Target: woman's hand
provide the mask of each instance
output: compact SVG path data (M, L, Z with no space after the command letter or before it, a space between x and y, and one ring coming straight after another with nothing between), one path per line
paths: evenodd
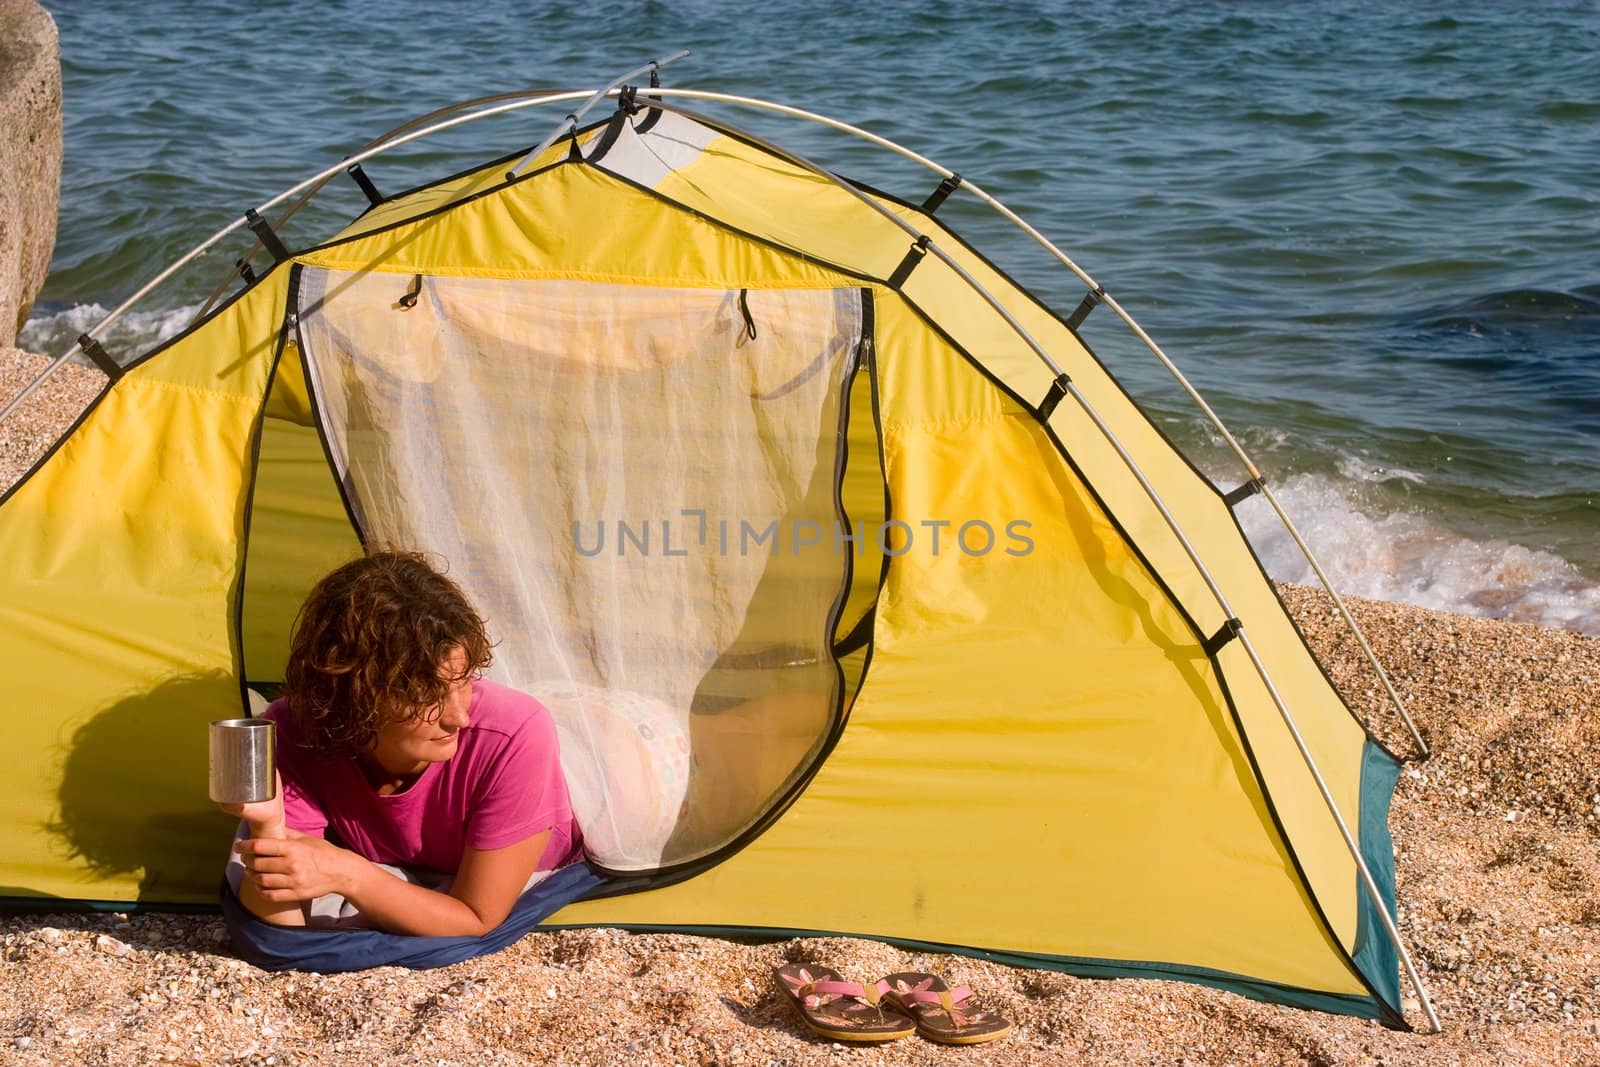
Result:
M321 838L286 829L283 837L260 837L238 842L235 846L262 898L267 902L281 904L307 901L333 892L349 897L361 864L366 863L360 857Z
M280 838L286 836L286 825L283 789L281 775L275 772L274 795L266 801L246 803L223 803L218 805L224 813L241 818L249 825L252 838Z

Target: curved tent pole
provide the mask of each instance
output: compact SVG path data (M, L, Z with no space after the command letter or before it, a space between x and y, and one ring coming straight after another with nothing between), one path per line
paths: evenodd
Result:
M1118 302L1055 245L1008 208L973 182L963 181L964 185L976 196L1027 233L1079 278L1098 299L1111 309L1170 373L1222 436L1266 499L1339 611L1362 650L1418 747L1420 758L1427 759L1431 752L1365 635L1309 546L1279 501L1277 496L1250 456L1176 364Z
M403 144L479 119L550 103L589 98L593 93L592 89L557 93L529 100L518 100L477 110L438 122L352 155L283 191L253 210L257 215L327 180L347 167L374 157ZM125 312L173 275L236 230L249 224L248 215L241 215L214 233L170 265L106 315L83 335L90 340L97 338ZM28 396L81 348L81 344L57 357L0 410L0 423Z
M1134 475L1202 577L1241 642L1266 687L1356 865L1361 882L1399 956L1435 1034L1443 1029L1425 988L1355 838L1298 727L1242 624L1234 615L1227 598L1157 492L1109 426L1055 361L994 295L940 247L899 216L841 178L801 157L747 132L660 100L649 105L675 112L726 134L740 136L845 190L903 230L958 275L1004 319L1013 330L1056 375ZM697 90L658 90L662 95L745 101Z
M583 112L608 95L617 95L619 88L609 87L602 89L552 92L529 99L516 99L443 120L381 142L344 158L338 163L287 189L255 208L252 213L258 215L301 193L312 194L342 170L406 143L483 118L547 104L572 100L587 100ZM170 265L85 332L78 345L57 357L0 409L0 424L45 381L84 347L83 340L96 340L118 318L161 284L237 229L250 223L250 213L246 213L217 231ZM667 58L642 65L611 84L615 87L628 78L656 70L661 66L690 54L686 49ZM557 139L573 116L569 116L544 143L546 147ZM447 113L466 105L456 105L440 110Z
M476 107L510 100L531 99L559 94L562 90L547 88L493 94L445 106L401 124L364 144L357 152L363 152L385 144L389 139L442 117ZM321 191L337 175L329 174L307 190L276 219L270 223L274 231L280 231L286 222ZM192 320L191 326L206 316L236 276L237 270L227 270ZM264 247L259 239L243 255L242 260L246 262ZM355 165L348 156L343 164L346 170Z
M960 185L1032 238L1072 273L1104 304L1112 310L1169 372L1219 432L1262 493L1343 617L1417 746L1422 759L1432 754L1369 642L1337 590L1255 463L1208 403L1166 353L1115 299L1076 263L1034 227L970 179L960 178ZM737 104L806 120L853 135L917 163L945 179L958 177L955 172L911 150L870 131L803 109L747 97L702 90L666 89L654 90L664 95Z
M365 152L384 144L397 135L427 124L434 119L475 107L509 100L530 99L545 99L561 95L562 89L536 89L489 95L445 106L405 122L363 145L359 152ZM596 91L574 115L568 117L574 130L578 120L612 89L617 89L634 77L648 72L654 79L661 68L692 54L688 49L641 66L615 79L604 88ZM335 175L329 174L310 188L270 225L274 231L280 230L285 223L317 194ZM507 177L513 177L516 170L543 153L566 131L568 122L564 121L544 142L522 157ZM191 321L197 322L206 315L231 282L235 272L227 271ZM264 246L258 239L242 257L245 262ZM348 156L344 162L346 171L361 161Z
M1236 631L1293 738L1359 870L1364 888L1370 896L1436 1034L1442 1029L1430 999L1352 834L1281 696L1241 625ZM924 245L981 296L1060 379L1067 376L1042 347L990 292L946 252L878 202L825 169L761 139L656 98L651 106L679 112L709 127L744 137L847 191ZM293 186L254 209L256 215L323 182L345 168L422 137L489 116L567 100L588 99L590 105L622 90L610 87L599 92L588 90L557 93L488 107L429 125L355 154ZM1188 554L1228 618L1234 620L1227 600L1166 506L1132 458L1070 378L1065 386L1128 466ZM654 88L651 93L721 101L791 114L862 136L949 177L953 173L881 137L813 113L748 98L703 91ZM249 220L247 215L235 219L184 255L85 332L90 341L156 287ZM68 350L49 365L0 411L0 422L76 351ZM1153 349L1155 345L1119 306L1118 313ZM552 144L575 118L569 115L548 140ZM1003 212L1041 241L1045 240L1008 211ZM1085 275L1057 252L1083 279Z

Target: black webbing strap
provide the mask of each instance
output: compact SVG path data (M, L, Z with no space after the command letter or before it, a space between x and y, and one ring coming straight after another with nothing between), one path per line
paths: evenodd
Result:
M912 244L906 256L889 277L888 283L891 288L899 289L909 277L911 273L926 255L931 240L926 234L918 238L916 242Z
M255 234L269 254L273 256L275 262L281 262L289 258L289 252L268 223L252 208L247 210L245 217L250 228Z
M1235 507L1244 500L1262 491L1262 486L1259 480L1251 479L1224 495L1224 501L1230 508Z
M1097 287L1088 293L1065 321L1069 329L1076 331L1093 309L1101 303L1105 295L1103 287Z
M636 133L641 135L649 131L661 118L665 111L658 107L651 107L641 121L636 124L634 128ZM657 90L662 86L658 67L653 67L650 74L650 87ZM658 96L647 96L648 99L659 103L662 97Z
M84 333L78 339L79 349L114 383L123 376L124 370L109 354L97 340Z
M254 270L250 265L246 258L241 257L235 260L235 268L242 279L248 284L252 283L256 280L257 276Z
M363 193L368 199L371 205L375 206L381 203L383 198L375 185L365 172L360 163L355 163L346 168L346 172L356 183Z
M933 215L954 190L958 188L962 181L961 176L955 172L948 177L944 178L933 192L922 204L921 209L925 214Z
M1063 373L1053 381L1047 394L1039 406L1039 414L1041 419L1048 419L1058 404L1068 393L1068 386L1071 381L1069 374Z
M1227 619L1219 630L1203 643L1203 648L1208 657L1213 657L1242 631L1242 624L1237 617Z
M631 113L620 105L618 110L614 113L599 137L590 148L586 158L589 163L597 163L611 150L629 123Z
M404 311L409 310L415 307L420 297L423 284L423 275L417 274L413 278L406 291L396 302L395 308Z

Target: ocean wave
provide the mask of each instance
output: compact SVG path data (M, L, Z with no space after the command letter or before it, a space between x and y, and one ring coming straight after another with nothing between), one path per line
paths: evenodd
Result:
M1273 488L1335 587L1342 593L1483 617L1516 620L1600 637L1600 586L1556 554L1498 539L1474 540L1422 514L1400 511L1373 516L1357 504L1357 482L1374 480L1371 474L1346 481L1319 474L1301 474ZM1272 578L1302 584L1318 584L1315 574L1265 501L1256 496L1238 507L1240 520ZM1400 477L1409 472L1385 472Z
M175 308L143 310L132 310L123 314L99 339L119 362L126 364L138 355L178 334L188 327L200 309L199 303ZM79 336L97 324L109 310L96 302L43 313L38 308L18 333L17 346L28 351L55 356L74 348Z

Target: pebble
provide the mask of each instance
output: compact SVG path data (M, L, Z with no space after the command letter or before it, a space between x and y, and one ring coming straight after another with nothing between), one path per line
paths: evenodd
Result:
M108 955L119 957L125 957L131 954L133 950L129 945L109 935L101 934L95 938L95 944L99 951Z

